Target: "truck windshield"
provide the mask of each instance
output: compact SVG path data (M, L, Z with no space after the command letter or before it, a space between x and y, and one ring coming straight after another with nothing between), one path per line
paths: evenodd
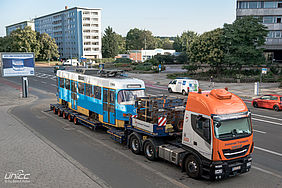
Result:
M249 136L247 135L251 134L251 124L250 117L243 117L245 118L227 120L221 121L214 121L214 125L215 137L219 139L232 139L240 137Z
M117 99L118 99L118 103L121 104L125 104L127 105L134 104L134 103L136 99L136 97L141 97L145 96L145 94L144 90L123 90L119 91Z

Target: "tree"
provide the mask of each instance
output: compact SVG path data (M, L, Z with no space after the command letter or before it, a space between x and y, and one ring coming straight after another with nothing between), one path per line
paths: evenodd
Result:
M38 59L43 60L57 59L59 56L58 47L55 41L55 39L52 39L48 34L44 33L40 34L41 33L37 33L37 39L40 44L40 52L38 56Z
M249 16L235 20L232 24L224 24L223 32L225 36L221 39L226 46L224 50L225 53L224 58L231 68L235 68L240 71L241 71L243 65L247 65L251 66L265 62L265 58L263 55L263 51L264 49L260 46L264 45L266 36L268 32L266 27L262 24L261 24L259 19Z
M181 36L177 36L173 44L173 48L178 52L182 52L186 51L190 48L191 44L194 40L196 37L197 39L198 34L192 31L187 31L183 32Z
M0 37L0 52L7 52L11 51L11 43L12 41L10 37L4 36L6 37Z
M116 38L118 45L118 54L122 54L126 53L126 42L125 38L118 34L116 34Z
M220 72L224 57L224 52L223 50L224 46L222 43L223 30L219 28L208 32L206 32L201 35L192 42L191 48L188 49L188 55L191 62L196 63L206 63L216 70L217 74Z
M152 34L152 32L147 30L140 30L136 28L129 30L126 37L126 49L128 50L132 50L151 49L155 49L157 45L157 44L156 40Z
M102 40L102 53L103 57L108 58L112 58L119 54L119 43L117 35L109 25L105 30Z
M32 52L34 53L34 57L37 58L40 52L40 44L37 40L37 36L36 32L31 29L32 28L28 26L23 29L18 29L12 32L11 33L9 37L11 41L10 46L9 46L12 52Z

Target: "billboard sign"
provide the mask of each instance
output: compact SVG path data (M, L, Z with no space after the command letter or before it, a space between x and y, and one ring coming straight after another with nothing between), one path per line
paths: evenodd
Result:
M34 64L35 66L34 59L34 54L32 53L1 53L2 71L2 75L3 77L22 76L34 76Z

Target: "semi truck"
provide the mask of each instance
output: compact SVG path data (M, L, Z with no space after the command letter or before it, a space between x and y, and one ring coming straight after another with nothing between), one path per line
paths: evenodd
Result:
M153 161L160 158L173 163L178 166L192 178L221 179L250 171L252 160L251 154L254 148L251 114L246 105L239 97L225 89L214 89L208 92L189 92L187 99L164 96L145 96L145 86L142 80L124 77L121 72L109 70L79 70L74 72L58 70L57 74L58 98L58 103L49 105L52 111L56 114L77 124L86 126L94 130L100 127L106 128L107 132L114 140L126 145L135 154L144 154L146 158ZM98 91L94 88L99 87Z

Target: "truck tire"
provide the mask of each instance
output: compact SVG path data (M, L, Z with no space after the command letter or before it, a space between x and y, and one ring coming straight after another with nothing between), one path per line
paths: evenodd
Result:
M168 88L168 92L171 93L172 93L172 89L170 88Z
M53 113L56 114L57 112L55 107L53 107Z
M147 139L149 140L145 141L144 148L144 154L147 159L151 161L155 161L157 158L156 150L156 146L155 145L151 139Z
M182 90L182 95L186 96L185 95L187 94L185 90Z
M254 108L258 108L258 103L256 102L254 102L253 105Z
M74 117L73 120L74 124L77 125L79 124L77 117Z
M274 104L273 109L278 112L279 110L279 108L276 104L275 106Z
M63 119L66 119L67 117L66 113L65 112L64 110L62 114Z
M196 158L194 155L189 155L186 160L185 163L185 168L186 172L189 177L194 178L196 179L200 177L201 168L200 163Z
M141 155L141 145L140 141L137 137L136 135L132 135L130 138L130 143L129 141L131 151L135 154L139 155L140 153Z
M72 119L72 118L70 114L68 114L68 119L71 123Z
M62 114L60 109L58 109L57 112L57 113L60 118Z

